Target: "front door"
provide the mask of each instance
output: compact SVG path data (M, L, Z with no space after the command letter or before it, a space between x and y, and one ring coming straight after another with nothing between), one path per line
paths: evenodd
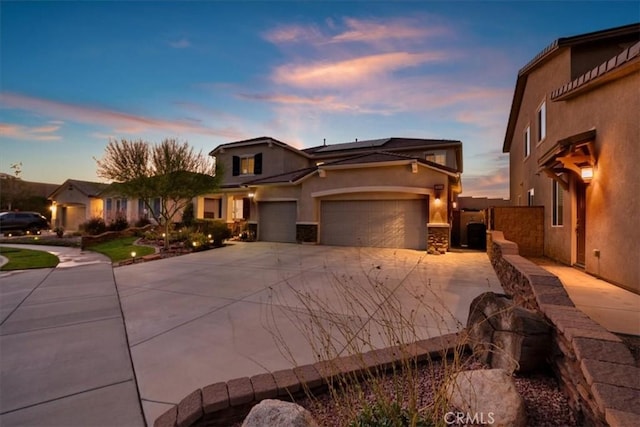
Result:
M576 256L576 265L584 268L585 264L586 240L586 185L580 180L576 180Z

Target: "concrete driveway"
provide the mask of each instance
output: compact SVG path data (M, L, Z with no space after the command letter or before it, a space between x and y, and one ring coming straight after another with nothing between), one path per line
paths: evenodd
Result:
M250 243L234 243L220 249L113 269L125 320L129 344L145 416L148 424L195 389L217 382L286 368L315 361L309 325L324 326L333 338L334 353L346 354L356 348L371 349L349 340L357 333L374 347L384 347L392 344L385 335L386 325L392 323L397 326L400 318L412 319L411 326L405 325L402 329L414 338L425 338L455 331L465 324L470 301L484 291L503 292L485 253L465 252L434 256L411 250L354 248L254 242Z

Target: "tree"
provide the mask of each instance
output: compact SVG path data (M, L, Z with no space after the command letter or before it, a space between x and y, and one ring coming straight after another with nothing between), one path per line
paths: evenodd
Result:
M189 204L194 197L214 191L218 188L221 177L221 171L210 158L200 152L196 152L187 142L180 142L175 139L165 139L155 146L140 139L133 141L123 139L109 141L102 159L97 160L97 176L113 181L109 191L115 194L143 200L147 210L165 230L165 248L169 243L169 234L172 218ZM154 210L151 204L154 198L160 198L160 211Z

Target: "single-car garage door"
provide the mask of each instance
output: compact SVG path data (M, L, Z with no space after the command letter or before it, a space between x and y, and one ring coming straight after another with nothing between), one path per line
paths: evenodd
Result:
M427 199L413 199L411 200L355 200L321 201L321 243L328 245L378 247L422 249L426 249L426 225L428 216Z
M296 242L296 222L297 216L296 201L291 202L260 202L258 205L259 212L258 235L258 239L263 241L282 242Z

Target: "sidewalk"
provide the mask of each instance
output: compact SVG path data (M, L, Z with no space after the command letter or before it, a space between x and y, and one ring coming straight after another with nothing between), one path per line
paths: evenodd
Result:
M0 273L0 426L24 425L89 426L144 426L123 320L110 262L101 255L70 248L36 246L32 248L55 252L62 260L57 268Z
M576 268L556 263L548 259L532 259L536 264L555 275L560 279L575 306L586 314L593 320L612 332L617 333L640 336L640 295L631 292L588 274Z

